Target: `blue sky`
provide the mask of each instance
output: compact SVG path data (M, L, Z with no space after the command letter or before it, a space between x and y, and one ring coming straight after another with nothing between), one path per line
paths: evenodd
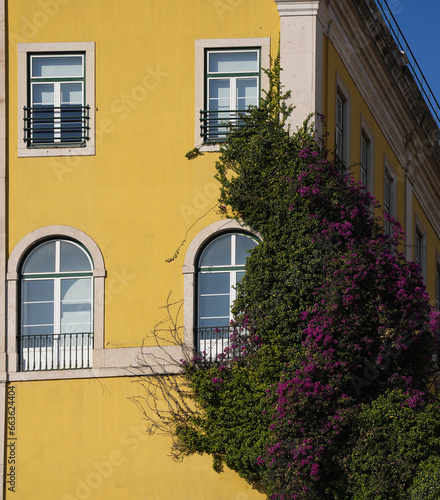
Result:
M439 104L440 102L440 0L387 0L390 8L414 55Z

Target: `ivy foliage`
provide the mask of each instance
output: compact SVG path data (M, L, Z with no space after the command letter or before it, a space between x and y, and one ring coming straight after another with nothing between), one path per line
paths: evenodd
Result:
M353 475L351 488L354 500L386 500L392 498L399 498L411 500L415 498L439 498L438 479L434 486L431 477L427 477L427 471L439 474L440 446L440 422L438 418L440 411L438 403L426 402L426 397L417 391L405 392L396 390L387 392L368 405L364 405L358 417L359 437L352 451L350 465ZM437 491L437 495L429 497L428 490Z
M440 457L435 455L421 462L417 470L417 474L409 490L409 496L410 500L438 500L440 497Z
M269 73L270 89L259 106L242 118L244 124L229 135L217 163L221 210L261 235L261 243L250 252L233 311L236 323L231 349L214 361L200 354L182 367L198 412L180 418L177 432L182 454L205 453L212 455L215 470L221 471L224 463L274 500L299 499L404 498L417 473L416 462L430 457L421 441L435 434L411 432L404 447L391 442L410 425L405 407L421 414L416 427L422 430L422 421L431 422L439 412L426 388L435 367L432 359L440 320L430 307L418 266L407 262L402 253L402 232L396 220L389 221L395 232L391 237L383 233L383 220L373 215L380 208L371 195L340 170L308 122L293 135L285 124L291 111L281 90L279 58ZM395 426L389 432L374 421L373 416L379 404L397 408ZM393 453L397 458L392 472L384 476L378 489L374 485L374 475ZM375 433L385 440L384 453L375 460ZM398 479L398 464L409 461L402 478ZM379 496L389 488L393 496Z

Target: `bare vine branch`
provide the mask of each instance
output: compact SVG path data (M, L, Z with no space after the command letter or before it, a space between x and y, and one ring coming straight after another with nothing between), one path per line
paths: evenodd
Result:
M189 362L192 358L194 353L191 345L184 345L184 331L181 321L183 301L171 302L171 291L167 298L166 304L163 308L165 312L164 318L157 323L151 333L154 346L143 345L137 358L136 377L133 381L142 389L141 394L129 398L139 409L148 424L148 432L169 436L172 440L171 455L173 459L180 461L188 452L179 440L176 429L184 423L202 417L203 413L196 405L190 388L186 380L180 375L183 362Z

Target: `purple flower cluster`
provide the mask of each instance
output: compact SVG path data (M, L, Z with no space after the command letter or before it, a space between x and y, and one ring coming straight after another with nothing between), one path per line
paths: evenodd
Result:
M374 217L374 209L380 207L373 197L348 177L343 177L332 163L306 149L299 152L299 159L309 163L295 181L291 181L319 228L312 241L327 257L323 266L321 285L316 289L314 306L300 314L304 337L301 354L297 361L288 365L278 385L269 391L269 397L276 400L271 428L274 444L268 447L258 463L266 466L273 485L271 499L313 498L313 483L319 482L323 471L328 470L346 437L352 430L354 418L361 409L361 401L369 401L390 388L402 388L408 392L407 406L414 408L424 404L428 379L440 324L438 315L432 308L417 266L407 262L399 250L403 245L401 225L395 220L387 218L395 230L391 237L383 233L383 220ZM359 381L358 393L353 390L352 377ZM293 212L297 203L294 199L288 208Z

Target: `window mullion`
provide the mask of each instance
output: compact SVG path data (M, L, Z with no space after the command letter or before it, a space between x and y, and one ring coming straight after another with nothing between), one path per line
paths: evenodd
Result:
M61 278L54 278L54 334L61 334Z
M54 113L54 138L55 142L60 142L61 134L61 108L60 110L61 102L61 83L62 82L58 81L54 83L54 108L55 106Z
M60 246L60 240L56 240L55 243L55 272L58 273L60 272L60 253L61 255Z
M230 80L230 109L232 110L236 110L238 109L237 98L237 77L231 77Z
M229 315L229 319L232 320L233 318L232 311L232 307L234 302L236 298L236 288L235 290L236 284L236 271L231 271L230 274L230 294Z

